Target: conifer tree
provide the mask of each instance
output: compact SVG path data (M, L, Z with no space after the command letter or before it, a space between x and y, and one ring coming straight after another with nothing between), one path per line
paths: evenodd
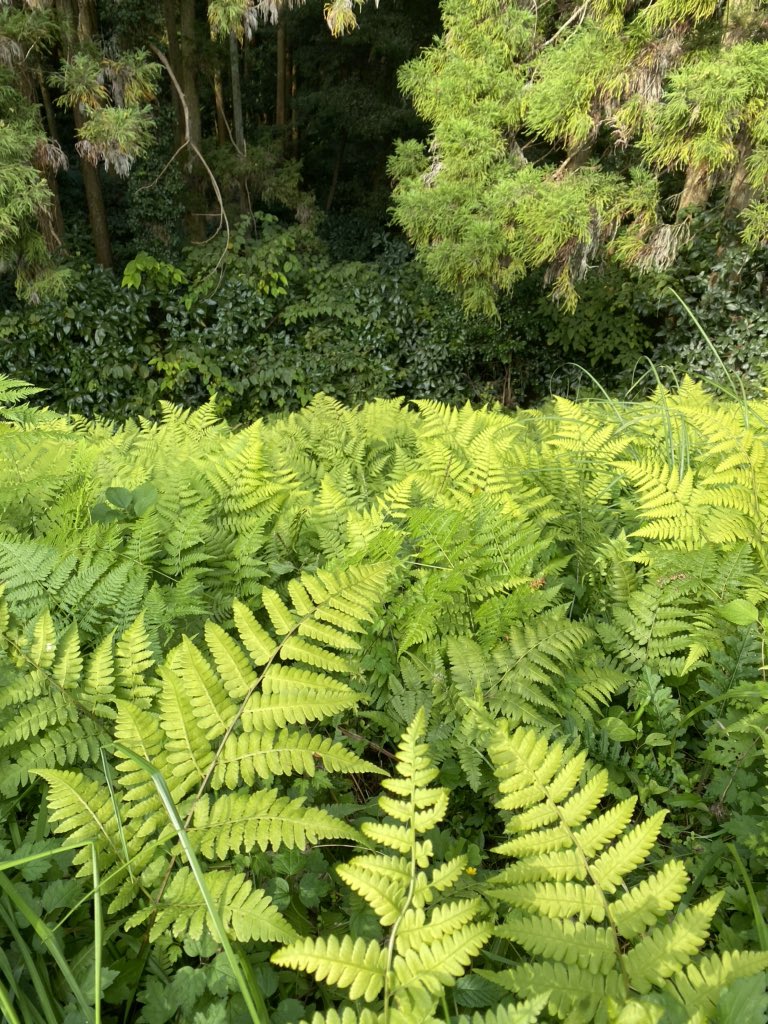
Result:
M593 266L608 258L643 269L669 266L690 233L692 213L707 206L719 206L725 215L737 216L745 242L758 245L768 233L768 17L763 0L653 0L641 4L622 0L569 0L556 4L511 0L442 0L444 35L400 72L401 86L433 129L428 149L413 141L401 143L389 166L395 179L395 215L438 280L459 293L468 308L494 313L496 297L535 267L545 267L555 297L569 307L576 302L575 283Z

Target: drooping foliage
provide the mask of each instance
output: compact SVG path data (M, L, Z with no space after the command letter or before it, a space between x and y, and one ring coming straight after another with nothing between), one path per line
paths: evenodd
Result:
M443 37L401 71L401 85L433 130L427 151L417 141L404 141L390 164L396 178L395 215L436 277L461 295L469 308L494 311L496 293L508 289L532 268L546 267L554 295L571 308L576 302L575 282L604 257L643 268L668 267L689 231L689 213L714 201L741 215L744 238L753 245L765 239L765 112L768 59L764 6L749 0L728 5L655 2L641 6L604 3L568 4L539 13L526 4L443 2Z

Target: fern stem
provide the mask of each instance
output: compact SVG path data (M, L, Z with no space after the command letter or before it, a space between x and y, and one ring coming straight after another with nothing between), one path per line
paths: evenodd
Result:
M391 991L392 965L394 960L396 939L406 913L410 909L415 891L417 870L416 853L417 832L416 827L416 783L412 781L410 800L410 820L409 824L410 832L411 857L409 886L399 914L392 926L387 948L387 958L384 983L383 1004L383 1024L389 1024Z

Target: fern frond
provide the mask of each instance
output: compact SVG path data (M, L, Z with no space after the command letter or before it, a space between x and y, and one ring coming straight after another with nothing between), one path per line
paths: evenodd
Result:
M534 1024L539 1018L547 1003L547 994L543 994L516 1004L508 1004L489 1010L484 1013L477 1012L471 1016L461 1015L458 1019L458 1024Z
M328 772L383 774L383 770L351 752L344 746L327 738L301 731L284 729L274 732L233 734L227 738L216 763L212 783L214 790L225 786L233 790L241 781L250 786L259 778L266 780L275 775L305 774L312 778L320 765Z
M505 827L514 837L500 848L516 857L516 861L496 874L489 890L512 909L495 933L534 957L533 962L486 976L524 996L549 992L549 1011L567 1019L590 1021L608 996L619 1002L663 988L669 978L679 978L706 941L719 898L712 898L678 913L666 923L684 893L688 878L682 863L671 862L644 879L637 874L657 842L665 811L633 825L633 798L600 812L598 805L606 792L605 772L589 773L584 757L523 727L510 734L508 724L501 723L489 751L503 795L498 806L517 812L509 816Z
M686 890L689 878L684 866L679 861L671 861L647 879L640 882L630 891L611 903L611 916L620 935L629 940L638 936L676 906Z
M216 905L225 928L232 938L240 942L259 941L263 942L290 941L295 937L295 931L264 892L254 888L252 882L243 874L216 870L207 872L204 877L205 884ZM155 941L166 931L179 938L201 939L204 935L215 935L197 880L189 868L180 868L176 872L160 904L150 932L150 940ZM138 927L154 912L150 904L127 919L126 928Z
M134 701L141 707L146 707L158 691L155 686L146 682L146 675L155 663L155 657L145 625L145 614L143 610L117 640L115 648L115 663L116 669L115 692L118 697Z
M325 981L349 990L349 999L375 1000L384 987L388 953L374 941L367 943L361 938L354 940L345 935L340 942L334 935L328 938L304 939L283 948L272 956L272 962L278 965L312 973L318 981Z
M307 807L303 797L292 799L280 796L275 789L251 793L238 792L210 799L205 797L196 802L191 836L205 856L211 859L225 860L228 854L255 849L305 848L308 842L314 843L320 839L341 838L356 840L360 837L356 830L322 809Z
M440 994L444 987L452 985L457 977L461 976L472 959L484 946L492 934L492 926L486 922L466 923L451 935L441 938L432 938L428 929L424 934L428 941L407 949L394 960L394 971L396 983L393 990L396 995L400 988L409 989L423 987L434 995Z
M722 897L718 894L699 904L679 913L672 924L662 928L655 928L642 938L625 956L623 962L633 988L640 993L647 992L681 970L702 947L709 935L709 925Z
M475 920L484 908L481 899L473 898L437 905L428 916L421 908L412 909L405 912L396 936L396 948L399 954L404 954L411 949L416 949L427 943L434 943L450 936Z
M610 928L584 924L578 921L564 920L541 916L510 915L496 931L497 934L516 943L532 954L569 965L575 964L597 974L606 974L612 969L617 959L615 940Z
M667 983L666 990L676 997L692 1017L696 1014L710 1015L714 1012L718 998L723 989L734 981L743 978L748 978L768 969L768 952L727 951L720 955L711 955L688 965L684 971L677 974Z
M96 843L101 851L111 852L115 861L120 862L122 857L119 841L119 834L113 805L106 787L85 777L82 773L67 770L39 769L35 772L49 784L48 802L57 833L67 833L71 842L80 843L85 847L90 843ZM83 853L77 852L75 859L78 863L90 865L90 854L86 848Z
M498 972L482 971L478 973L515 994L533 998L547 993L547 1010L557 1018L584 1021L592 1020L599 1005L610 997L620 1002L624 1000L624 988L619 973L600 975L575 965L556 962L524 963L517 967Z

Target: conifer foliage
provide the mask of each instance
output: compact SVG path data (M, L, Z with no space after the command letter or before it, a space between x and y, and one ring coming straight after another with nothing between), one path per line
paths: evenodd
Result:
M546 267L554 296L570 308L577 302L576 282L605 256L643 269L668 266L689 236L690 213L716 202L730 216L739 215L745 240L756 245L767 236L765 111L768 98L768 23L760 0L737 0L726 5L675 0L655 0L646 4L571 2L541 9L522 2L443 0L444 36L400 71L401 86L433 129L427 151L414 139L401 144L390 165L396 177L396 216L439 281L459 292L468 308L494 311L495 297L535 267Z

